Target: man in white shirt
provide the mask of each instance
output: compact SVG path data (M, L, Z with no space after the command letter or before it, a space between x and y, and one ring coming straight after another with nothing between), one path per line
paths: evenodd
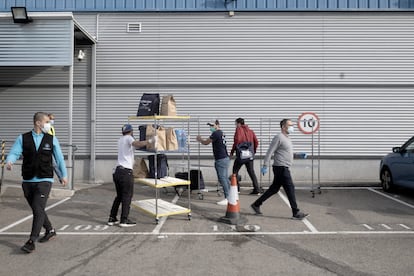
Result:
M115 184L117 194L115 198L110 212L110 216L107 224L111 226L119 223L117 216L119 206L122 204L120 227L127 227L136 226L135 222L129 219L130 206L133 194L134 180L133 174L134 156L135 148L139 148L144 147L153 142L149 140L143 141L135 140L133 136L133 128L129 123L122 126L122 132L123 136L118 139L118 161L117 166L113 175L113 180Z

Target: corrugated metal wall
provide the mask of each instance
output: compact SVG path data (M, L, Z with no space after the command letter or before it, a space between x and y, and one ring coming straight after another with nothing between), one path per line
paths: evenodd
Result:
M72 64L72 57L71 53L72 49L73 25L72 20L47 20L37 19L29 24L13 24L11 17L10 22L6 20L0 20L0 52L0 66L68 66Z
M36 17L31 24L14 24L10 18L0 20L0 108L1 112L0 125L0 139L9 141L9 147L18 135L29 130L33 127L33 114L38 111L56 114L56 131L61 144L68 144L69 72L68 66L72 64L74 58L73 45L74 41L73 18L70 14L61 19L43 19ZM77 154L88 155L90 151L90 117L89 113L90 107L90 69L87 62L79 62L75 60L74 68L73 123L73 143L79 147ZM90 49L81 48L87 53L87 58L90 58ZM65 153L69 152L66 147Z
M10 142L6 145L9 147L18 135L29 130L33 127L32 117L35 112L40 111L54 113L56 117L56 121L55 125L57 136L61 144L68 144L68 132L69 76L68 67L0 67L0 108L2 117L0 119L0 140L6 140ZM77 145L79 150L75 154L84 156L90 154L90 96L89 69L86 62L79 62L75 61L74 76L73 115L73 144ZM90 55L90 50L82 48L87 54L88 58ZM64 147L65 154L69 151Z
M99 39L97 64L98 90L97 155L115 155L119 126L126 121L126 117L135 114L140 95L145 92L173 93L177 98L179 114L188 114L210 120L217 118L223 121L224 131L232 138L234 127L234 119L240 116L258 133L262 133L263 146L267 149L268 133L278 131L277 123L284 117L296 118L304 111L314 111L321 117L321 154L328 156L378 156L387 153L392 146L400 144L413 134L412 122L414 118L413 63L414 52L412 31L414 24L413 13L242 13L232 17L219 13L108 14L99 15L98 34ZM311 137L297 133L294 137L297 150L311 151ZM142 22L142 33L126 33L126 24ZM260 128L262 117L273 119L271 130L267 127ZM210 147L204 147L203 153L210 154ZM202 128L204 135L208 135L207 129Z
M99 15L100 14L92 13L83 13L79 14L76 14L76 21L85 29L89 31L87 32L97 40L98 39L97 34L97 22Z
M130 0L65 0L33 0L29 1L15 0L0 0L0 11L9 11L10 6L26 6L32 11L95 11L100 12L104 11L108 12L119 11L209 11L238 10L242 11L263 10L273 11L276 10L305 10L309 11L322 10L334 10L338 9L345 10L349 10L362 9L367 10L390 9L413 9L414 5L413 1L407 0L237 0L233 1L221 0Z

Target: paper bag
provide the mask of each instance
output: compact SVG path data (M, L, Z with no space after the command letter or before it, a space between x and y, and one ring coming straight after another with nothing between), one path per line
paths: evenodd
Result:
M152 138L156 135L157 137L155 145L151 143L147 145L147 150L150 151L165 151L167 150L166 143L166 132L165 128L160 126L156 126L156 130L153 125L149 124L146 129L146 140L148 140Z
M133 167L133 174L134 178L147 178L149 173L147 165L144 159L142 158L136 159Z
M162 96L161 110L161 114L159 115L166 116L175 116L177 115L176 108L176 103L174 98L173 95Z
M171 151L175 151L178 150L179 146L178 147L178 142L176 134L173 128L167 128L166 133L166 144L167 150Z

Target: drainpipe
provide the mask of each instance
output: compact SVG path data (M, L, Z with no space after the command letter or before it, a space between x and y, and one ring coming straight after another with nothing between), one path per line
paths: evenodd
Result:
M90 117L91 115L90 132L90 157L89 176L89 180L92 184L96 182L96 177L95 173L96 169L96 43L92 44L91 63L91 109L90 107L91 112Z
M74 70L73 67L73 63L69 68L69 106L68 104L69 111L69 115L68 136L68 142L69 146L68 155L68 166L70 169L68 188L71 190L73 190L74 177L73 172L73 166L74 166L72 158L72 150L71 146L73 143L72 135L73 127L73 74Z

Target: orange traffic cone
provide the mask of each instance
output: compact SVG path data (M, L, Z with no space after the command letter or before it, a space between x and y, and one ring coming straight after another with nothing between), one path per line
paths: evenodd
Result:
M237 185L237 178L236 174L232 174L231 179L231 184L228 199L227 197L228 201L227 209L225 217L221 217L219 221L230 224L235 225L239 225L244 223L248 220L245 218L240 216L240 208L238 192Z

